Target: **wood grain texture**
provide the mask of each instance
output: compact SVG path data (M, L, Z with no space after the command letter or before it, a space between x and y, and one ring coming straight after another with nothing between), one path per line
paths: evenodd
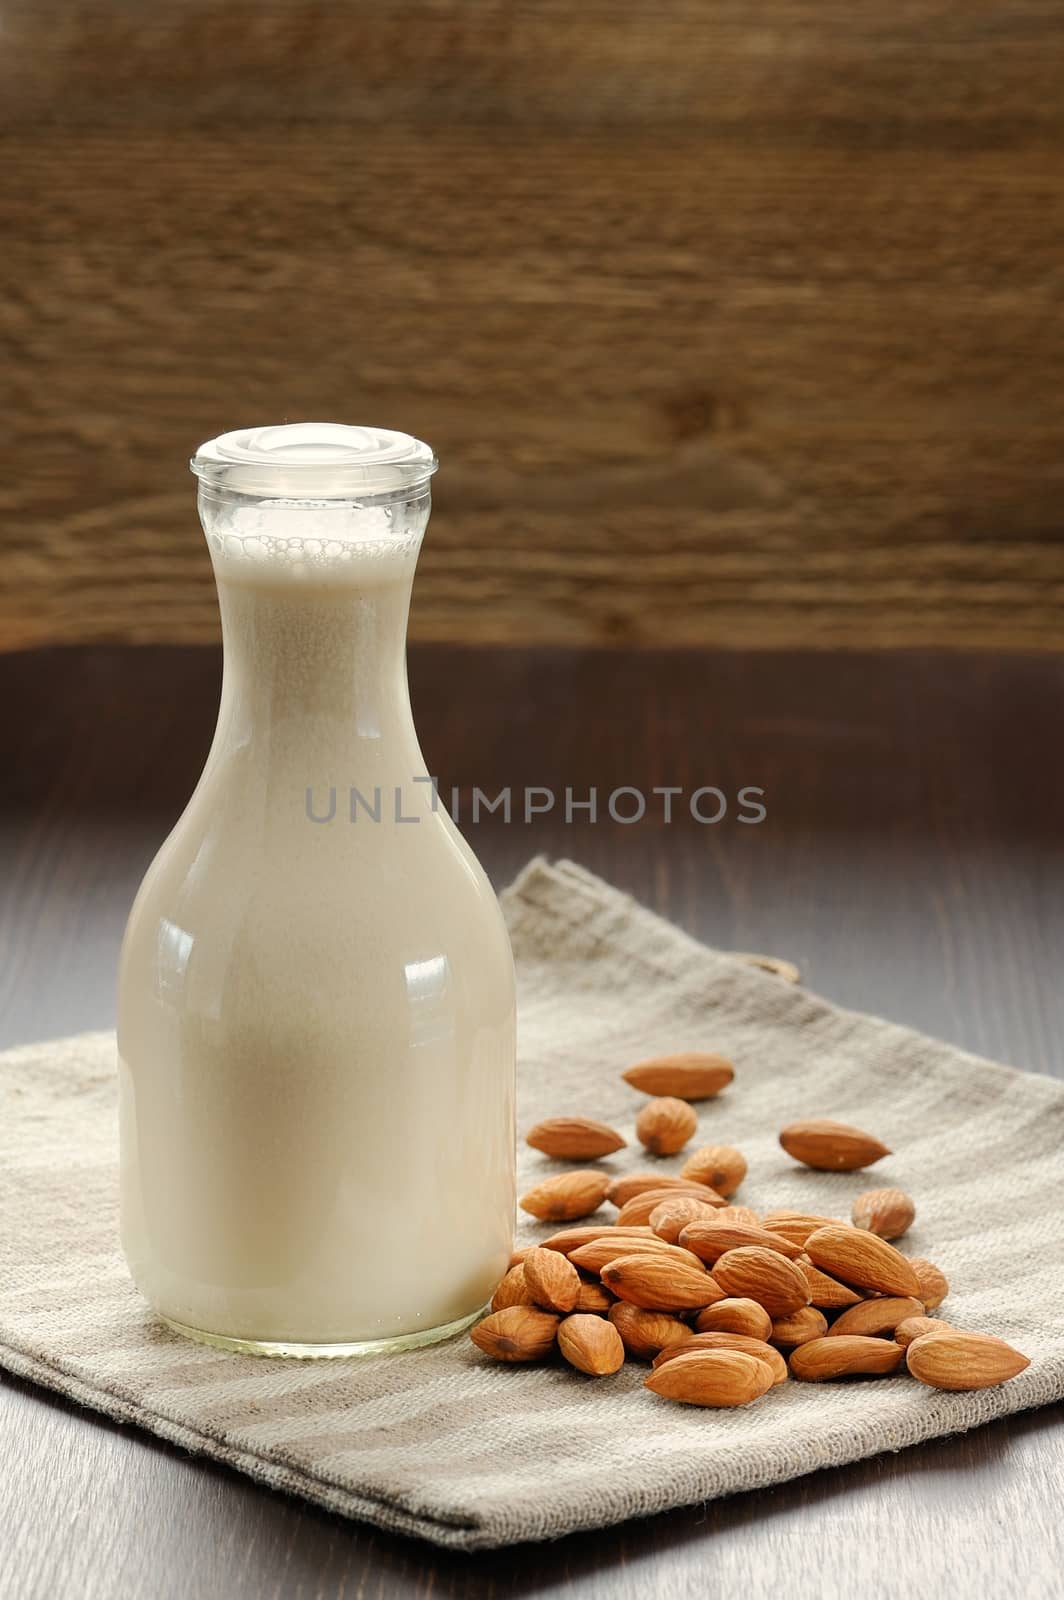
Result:
M490 816L465 830L496 883L506 882L534 851L573 856L712 943L794 958L810 987L1027 1069L1060 1073L1064 1010L1058 954L1064 943L1064 754L1056 734L1064 688L1064 660L1044 657L485 650L432 646L414 651L410 676L419 729L430 765L467 807L472 786L633 786L764 785L769 817L758 827L648 821L631 827L546 815L528 827ZM744 1496L538 1547L461 1558L342 1522L5 1378L0 1387L0 1594L23 1600L106 1600L373 1596L502 1600L547 1592L580 1600L698 1600L735 1593L757 1600L904 1600L930 1593L948 1600L1049 1600L1059 1594L1062 1407L1018 1416L974 1432ZM115 959L127 910L143 870L191 791L211 739L220 668L215 650L98 648L7 655L0 669L0 1045L112 1023Z
M180 0L161 8L124 0L11 0L0 61L0 322L9 467L0 478L7 587L0 601L0 648L78 639L213 640L217 614L185 460L200 439L241 423L317 417L379 421L429 437L443 459L413 625L421 639L641 644L1059 646L1064 574L1061 530L1064 234L1064 24L1057 3L811 5L808 0L661 4L407 0L389 9L323 0Z

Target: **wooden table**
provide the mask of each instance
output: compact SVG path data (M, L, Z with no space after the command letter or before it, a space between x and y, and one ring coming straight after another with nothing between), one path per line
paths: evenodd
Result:
M1060 1072L1064 1014L1058 955L1064 947L1064 658L507 652L421 648L411 663L415 709L431 770L464 787L597 786L603 799L615 786L763 786L769 815L760 826L651 820L632 826L543 817L528 825L490 817L466 832L499 885L536 851L575 857L705 939L727 948L769 951L797 961L807 983L842 1003L879 1012L1029 1070ZM4 1377L0 1396L0 1596L31 1597L511 1596L548 1592L622 1600L752 1597L1037 1596L1058 1593L1061 1407L1021 1415L972 1433L725 1501L543 1546L461 1558L345 1523ZM0 1042L8 1044L112 1023L114 963L128 905L148 860L191 789L207 749L217 692L218 656L210 650L96 648L0 658L0 954Z

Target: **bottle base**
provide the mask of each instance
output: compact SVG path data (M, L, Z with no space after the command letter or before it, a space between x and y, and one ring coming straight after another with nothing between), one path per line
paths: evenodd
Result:
M395 1353L431 1345L451 1338L467 1329L485 1314L486 1307L482 1307L471 1314L450 1323L425 1330L379 1339L332 1343L307 1343L291 1341L257 1340L228 1336L196 1328L159 1313L160 1320L173 1331L191 1340L235 1353L265 1357L302 1360L333 1359Z

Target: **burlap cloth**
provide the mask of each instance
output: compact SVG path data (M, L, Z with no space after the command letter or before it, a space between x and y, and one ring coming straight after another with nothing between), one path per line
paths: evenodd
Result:
M905 1248L937 1260L953 1284L945 1312L960 1325L1004 1335L1032 1357L1032 1367L1005 1386L969 1395L935 1392L905 1377L823 1385L788 1383L746 1409L710 1412L666 1403L642 1388L645 1368L630 1362L616 1378L594 1381L561 1366L505 1368L485 1360L464 1336L442 1346L387 1358L301 1363L233 1356L187 1342L159 1327L129 1281L117 1246L114 1036L95 1034L17 1049L0 1059L0 1362L18 1375L340 1513L452 1547L487 1547L554 1536L768 1484L972 1426L1064 1396L1064 1084L997 1066L885 1022L851 1013L700 945L577 867L534 862L504 898L520 976L520 1128L549 1113L586 1113L630 1131L641 1099L620 1080L620 1070L645 1055L694 1046L722 1051L737 1063L736 1083L701 1109L697 1142L734 1142L746 1152L751 1172L739 1198L755 1208L784 1205L845 1216L861 1188L896 1183L915 1194L919 1215ZM785 1122L818 1113L868 1126L896 1151L869 1174L820 1175L795 1167L774 1137ZM521 1145L524 1182L555 1168ZM606 1163L618 1171L647 1164L637 1145Z

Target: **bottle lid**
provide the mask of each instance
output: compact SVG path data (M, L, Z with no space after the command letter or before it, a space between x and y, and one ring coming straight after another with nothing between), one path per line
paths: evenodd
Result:
M410 491L427 482L439 465L431 446L404 433L352 425L306 422L237 430L219 436L201 445L189 465L203 485L257 497L302 500L343 499Z

